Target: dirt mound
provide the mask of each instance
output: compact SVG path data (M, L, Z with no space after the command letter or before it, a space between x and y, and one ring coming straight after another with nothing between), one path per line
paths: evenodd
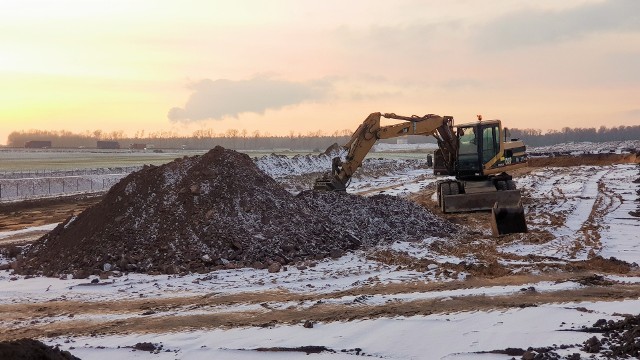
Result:
M631 163L638 163L639 160L635 154L617 154L603 153L601 154L586 154L571 156L573 155L565 155L545 157L531 157L528 161L530 167L556 167L579 166L583 165L594 166L618 164Z
M0 359L21 359L54 360L78 360L80 359L72 355L68 351L63 351L55 347L48 346L40 341L29 339L20 339L20 340L0 342Z
M361 246L363 240L370 245L391 237L396 221L404 216L408 221L416 215L409 205L398 208L399 202L392 198L385 199L387 206L397 213L397 218L388 224L376 226L390 229L373 239L367 238L371 233L360 234L332 218L333 213L318 211L319 207L292 195L258 168L247 155L218 147L201 156L187 157L158 167L150 166L129 175L111 189L99 203L75 217L70 218L39 240L26 252L24 261L16 266L18 273L41 273L51 276L72 272L79 277L115 270L160 273L202 272L223 268L251 266L262 267L275 262L282 264L310 258L324 257ZM378 209L385 206L379 199L363 200L372 204L363 211L360 219L391 215L391 209L385 213ZM416 237L432 235L434 227L414 227ZM422 209L424 219L428 219L426 210Z
M364 246L373 246L382 243L391 243L395 241L417 241L423 239L425 234L430 234L434 236L446 236L457 230L451 223L444 221L418 204L391 195L377 195L369 197L332 192L305 191L296 196L308 204L315 213L329 215L329 220L334 223L336 228L343 227L359 236Z

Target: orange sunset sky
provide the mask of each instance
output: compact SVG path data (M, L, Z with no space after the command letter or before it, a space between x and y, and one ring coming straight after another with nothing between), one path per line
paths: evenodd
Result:
M474 120L476 114L504 120L509 127L552 129L640 124L640 1L636 0L400 0L392 1L370 0L180 0L58 0L54 1L4 0L0 4L0 144L12 130L41 129L81 131L100 129L107 131L122 130L132 135L137 131L171 130L186 134L205 127L221 133L231 128L282 134L353 129L372 111L393 112L404 115L433 113L454 116L458 122Z

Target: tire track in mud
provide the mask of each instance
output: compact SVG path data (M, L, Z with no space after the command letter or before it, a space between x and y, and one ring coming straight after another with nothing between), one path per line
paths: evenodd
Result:
M584 167L547 169L546 173L537 173L530 175L534 178L529 181L529 218L535 219L531 222L533 228L544 231L549 231L554 237L547 242L537 246L537 252L550 257L576 260L595 256L597 252L601 247L600 239L601 221L604 216L611 211L614 205L616 195L607 187L606 176L616 170L611 166L585 169ZM544 175L552 171L550 177Z
M32 322L24 326L0 331L0 339L9 340L27 337L31 338L98 335L137 333L159 333L220 328L225 329L244 327L269 327L281 324L301 324L306 321L325 322L349 321L402 316L422 316L455 312L505 310L503 309L532 307L554 303L594 301L615 301L625 299L637 299L640 295L640 284L617 284L609 286L593 286L576 289L551 292L521 291L520 293L500 296L472 295L453 297L394 302L369 305L364 301L347 304L330 304L319 300L311 307L300 308L295 306L277 309L267 306L259 310L244 310L224 312L211 311L207 313L194 314L187 311L156 316L133 316L116 319L90 320L82 319L44 323L40 321Z

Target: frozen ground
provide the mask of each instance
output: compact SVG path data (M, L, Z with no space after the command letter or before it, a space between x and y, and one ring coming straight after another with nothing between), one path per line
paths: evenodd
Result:
M508 355L478 353L511 348L545 347L554 344L579 344L590 338L593 334L569 331L559 331L591 325L601 318L617 318L614 313L635 313L640 305L640 299L607 303L595 302L552 304L529 308L390 318L318 324L308 330L299 325L291 325L261 328L256 327L225 330L199 330L166 334L136 334L74 338L70 340L63 338L49 340L49 344L60 344L61 348L73 348L72 353L84 359L106 359L114 357L122 357L144 359L209 359L213 358L254 359L291 359L295 358L314 359L353 359L358 348L358 354L365 354L370 357L386 359L511 359ZM303 352L259 352L254 349L269 347L282 347L295 348L309 345L322 346L335 351L307 355ZM153 353L131 350L133 344L147 342L163 345L162 351ZM562 355L579 353L586 358L590 355L572 346L557 352Z
M541 168L516 180L518 185L526 191L531 199L526 207L529 226L536 230L547 231L553 235L551 241L540 243L527 243L526 239L502 246L501 251L524 256L532 254L565 259L586 259L592 253L608 258L612 256L628 262L640 262L640 223L639 218L630 214L633 210L637 211L640 185L634 181L640 177L639 167L635 165L612 165L608 166L583 166L563 168Z
M581 350L581 344L594 334L568 330L589 327L600 318L619 319L621 314L638 314L640 303L640 272L632 263L640 263L640 218L632 214L638 210L640 168L636 165L610 165L535 169L515 179L524 192L530 234L492 239L483 225L488 217L484 214L454 216L449 219L462 224L463 234L448 241L432 237L416 243L396 243L388 247L350 253L338 259L303 263L277 273L253 269L225 270L207 274L160 276L125 274L104 279L75 279L29 278L13 275L10 270L0 271L0 332L3 338L36 337L70 351L81 359L109 359L113 357L148 359L263 358L345 359L364 354L377 358L394 359L509 359L514 356L484 352L504 349L568 345L557 354L591 356ZM349 191L366 195L382 193L430 199L434 176L410 162L398 171L375 167L353 180ZM257 348L294 348L304 346L324 346L328 351L318 353L261 351ZM303 182L306 171L315 172L314 164L298 164L298 178L278 179L291 185ZM131 349L136 343L162 344L162 349L151 352ZM607 267L599 266L598 257L623 259L626 264ZM15 232L0 232L0 239L20 235ZM302 327L306 320L314 325L310 328ZM278 164L279 169L293 164ZM16 232L43 230L34 228Z
M594 143L592 142L574 142L557 144L548 146L530 147L527 149L529 153L536 154L570 153L575 155L580 154L618 153L616 154L632 152L640 150L640 140L631 140L629 141L618 141Z

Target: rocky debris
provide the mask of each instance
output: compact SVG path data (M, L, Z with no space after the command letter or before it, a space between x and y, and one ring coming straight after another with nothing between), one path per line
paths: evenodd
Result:
M306 320L303 325L304 328L312 328L314 327L314 323L312 321L308 320Z
M27 359L50 360L81 360L67 351L63 351L56 347L49 346L39 341L31 339L19 339L21 340L7 341L0 342L0 359Z
M268 272L271 273L275 273L280 272L281 268L281 264L277 262L273 262L268 268Z
M640 358L640 315L625 315L623 320L616 321L612 320L600 319L593 324L592 327L565 331L577 331L589 333L601 333L603 337L593 336L586 340L582 345L554 345L549 347L535 348L530 347L526 350L515 348L510 348L503 350L497 350L478 353L491 353L504 354L512 356L521 356L520 359L525 360L553 360L557 359L570 360L577 360L581 359L580 353L574 353L570 355L561 355L556 351L577 348L582 351L591 354L588 358L596 358L619 359Z
M603 333L601 338L594 336L584 342L582 350L589 353L600 354L607 358L640 358L640 315L633 316L629 315L623 319L618 321L600 319L590 328L583 329L584 332L597 333Z
M599 353L602 348L602 343L595 335L584 342L582 349L584 351L588 353Z
M502 350L483 351L477 353L482 354L502 354L510 356L519 356L521 360L580 360L580 354L576 353L566 356L559 355L555 350L562 349L566 349L572 347L567 345L562 345L560 346L546 347L536 348L530 347L526 350L519 348L509 348ZM513 357L511 359L515 360L517 358Z
M137 343L131 348L142 351L153 352L157 350L161 350L162 349L162 345L160 345L156 346L155 344L148 342L144 342L140 343Z
M417 241L423 239L425 234L446 237L457 230L452 224L445 222L439 217L428 211L423 207L415 203L391 195L377 195L366 197L337 192L323 192L307 190L296 196L305 202L316 214L327 214L335 229L342 227L357 235L364 246L373 246L382 243L391 243L395 241Z
M256 348L255 351L262 352L303 352L307 354L305 355L322 353L323 352L336 353L336 351L328 348L324 346L301 346L299 347L272 347L266 348L264 347L260 348Z
M161 166L148 166L126 177L113 187L100 202L73 218L68 219L35 243L25 253L25 257L16 271L25 274L40 273L49 276L68 274L81 278L106 272L136 272L173 274L260 265L274 272L276 267L303 260L324 258L361 247L399 240L418 240L429 236L450 234L455 228L416 204L389 195L369 198L343 194L307 192L296 198L257 167L247 155L217 147L204 155L182 158Z

